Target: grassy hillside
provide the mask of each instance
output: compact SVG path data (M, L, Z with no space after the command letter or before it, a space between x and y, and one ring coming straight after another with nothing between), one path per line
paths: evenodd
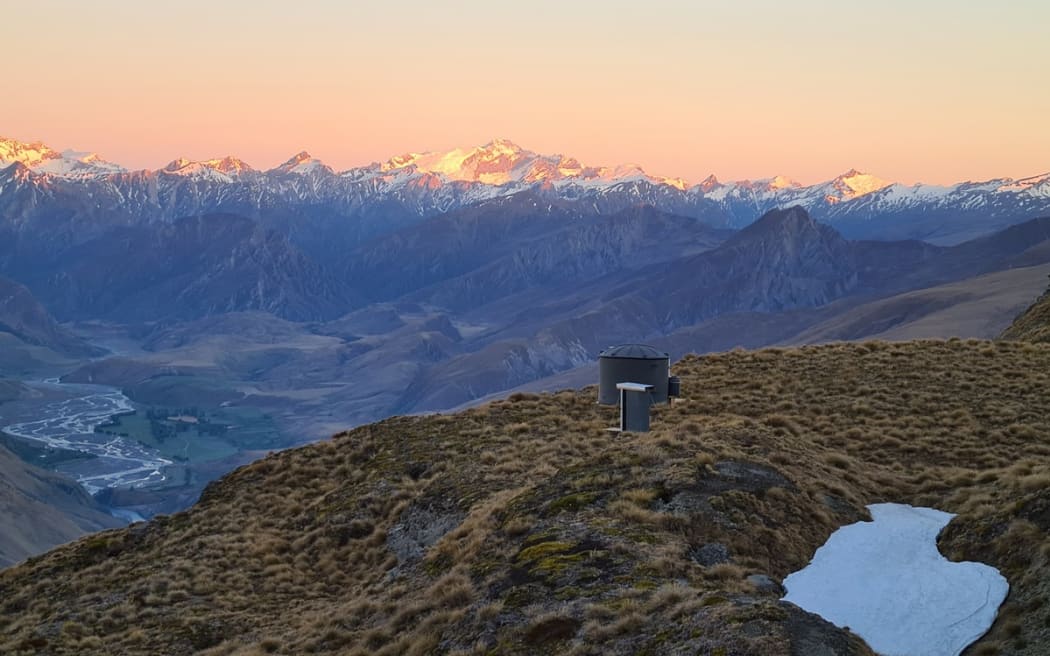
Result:
M1050 342L1050 288L1023 313L1017 317L1011 326L1001 334L1001 339L1022 340L1033 342Z
M868 302L835 314L787 340L790 345L838 340L879 339L896 340L960 337L990 339L999 335L1019 312L1028 307L1032 299L1045 289L1050 265L1042 264L1038 266L1015 268L913 291Z
M24 384L19 381L10 379L0 378L0 404L20 398L29 392L28 388Z
M121 525L120 521L110 516L72 479L28 464L7 448L0 439L0 538L0 567L6 567L49 548L75 539L87 533Z
M996 565L1010 581L1011 592L996 624L973 654L1043 654L1050 639L1050 394L1050 344L958 341L849 344L690 357L676 365L687 399L656 409L652 434L611 434L616 409L596 407L594 390L518 396L450 416L403 417L360 428L321 443L269 456L211 485L198 505L186 512L125 529L96 534L0 574L0 653L407 654L871 654L858 639L782 602L777 581L805 564L834 528L865 517L864 504L887 500L930 505L960 514L941 537L942 553Z

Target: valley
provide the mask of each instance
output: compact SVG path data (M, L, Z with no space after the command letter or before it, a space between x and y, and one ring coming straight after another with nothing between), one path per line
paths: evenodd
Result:
M0 426L0 430L14 437L37 442L46 448L83 453L91 457L60 465L58 469L81 483L90 494L109 487L134 487L163 481L162 468L172 463L151 452L137 440L95 432L96 428L113 416L132 410L132 404L119 390L91 385L64 385L57 382L46 381L29 385L39 396L31 402L9 402L4 408L5 421L16 421L11 424Z

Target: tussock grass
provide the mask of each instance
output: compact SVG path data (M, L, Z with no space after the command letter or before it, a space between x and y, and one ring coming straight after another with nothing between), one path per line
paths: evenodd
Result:
M944 554L999 566L1013 586L1003 616L974 653L1043 654L1050 629L1050 475L1050 345L952 340L945 342L839 344L686 358L675 366L687 398L654 410L652 433L621 435L604 430L616 422L616 410L595 405L593 389L545 396L524 394L455 415L395 418L338 435L325 442L269 456L211 485L194 509L140 526L97 534L0 573L0 653L307 654L666 653L789 654L801 641L803 616L746 581L754 572L780 579L803 565L836 527L866 518L865 504L890 500L933 506L959 514L939 540ZM732 560L704 566L695 556L706 545L721 545ZM870 654L856 639L837 633L847 653Z
M1036 343L1050 343L1050 288L1035 303L1014 320L1009 328L1002 334L1001 339L1014 340L1020 340Z

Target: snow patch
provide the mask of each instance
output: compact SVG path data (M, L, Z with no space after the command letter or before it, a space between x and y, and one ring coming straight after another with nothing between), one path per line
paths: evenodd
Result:
M785 599L863 637L874 650L884 656L955 656L989 629L1009 589L1008 581L993 567L973 562L952 563L937 550L936 537L955 515L934 509L887 503L867 506L874 520L841 527L819 548L808 566L784 579Z

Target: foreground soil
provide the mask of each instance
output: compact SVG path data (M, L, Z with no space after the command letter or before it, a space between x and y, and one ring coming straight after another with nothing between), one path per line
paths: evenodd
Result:
M454 415L397 418L340 434L330 440L266 457L212 484L192 510L128 528L96 534L0 573L0 652L14 654L303 654L562 654L870 655L862 640L780 600L782 578L803 566L836 527L866 518L865 504L894 500L959 513L939 539L945 556L994 564L1008 578L1012 589L991 631L968 654L1046 654L1050 637L1050 344L954 340L949 342L863 343L689 357L676 365L686 399L657 409L649 434L612 434L616 409L596 406L594 389L513 397Z

